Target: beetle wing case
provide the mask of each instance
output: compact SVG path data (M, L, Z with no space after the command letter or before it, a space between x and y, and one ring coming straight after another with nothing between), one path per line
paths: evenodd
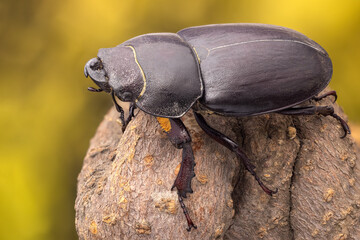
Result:
M181 30L177 33L194 47L200 60L201 73L204 83L204 96L199 100L205 107L222 114L227 115L245 116L277 111L301 103L315 95L325 88L331 79L332 71L332 63L326 51L319 45L304 35L293 30L278 26L259 24L223 24L194 27Z
M201 97L203 88L198 62L194 53L190 46L176 34L170 33L155 33L142 35L129 40L120 45L133 47L138 62L144 73L144 88L136 102L137 107L146 112L152 115L163 117L180 117L187 112L197 99Z

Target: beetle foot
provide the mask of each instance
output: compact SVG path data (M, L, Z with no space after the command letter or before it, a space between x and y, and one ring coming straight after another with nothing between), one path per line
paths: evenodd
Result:
M340 138L344 138L348 135L346 134L351 134L350 128L349 127L347 123L338 115L334 113L333 112L330 116L334 117L336 119L340 122L342 127L344 131L344 135Z
M265 185L257 175L255 171L255 166L252 164L250 159L246 156L244 152L243 152L238 148L233 150L242 161L247 171L248 171L253 175L255 179L258 183L265 193L271 196L274 194L276 194L278 191L277 187L275 190L271 190L267 187Z
M190 217L186 207L183 201L183 199L180 194L178 190L178 198L180 205L183 210L183 212L186 218L188 226L186 229L186 230L190 232L191 230L191 228L197 229L197 227L193 222Z
M327 92L322 95L318 96L314 96L312 99L315 101L319 101L329 96L334 96L334 100L333 103L335 103L337 99L337 95L336 91L331 91Z
M278 192L278 188L274 189L276 190L271 190L267 187L264 184L261 180L257 175L255 172L255 171L247 169L254 177L260 186L262 188L264 192L270 196L272 196L272 195L277 193Z
M260 186L263 190L264 192L270 196L272 196L272 195L277 193L278 192L278 188L274 189L276 190L271 190L264 185L261 181L258 181L258 182Z

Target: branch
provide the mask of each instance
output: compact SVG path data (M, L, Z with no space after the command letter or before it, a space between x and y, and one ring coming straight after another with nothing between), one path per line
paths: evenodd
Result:
M113 107L105 117L91 143L78 179L78 192L76 202L76 227L80 239L222 239L325 239L360 239L359 221L360 217L360 171L356 162L359 156L357 147L351 137L340 139L343 130L335 118L318 116L303 116L295 117L273 114L242 118L232 118L213 115L205 116L207 122L213 127L238 142L256 167L256 172L268 187L273 189L278 188L279 192L271 197L264 193L252 176L246 172L234 154L208 137L195 122L192 112L182 118L192 137L192 144L196 163L195 170L196 176L192 181L193 192L184 200L198 229L187 233L185 218L178 203L176 191L170 191L181 161L181 150L174 148L158 125L154 117L141 112L132 120L123 135L118 120L118 114ZM321 100L321 105L331 105L331 99ZM335 105L335 112L342 111Z

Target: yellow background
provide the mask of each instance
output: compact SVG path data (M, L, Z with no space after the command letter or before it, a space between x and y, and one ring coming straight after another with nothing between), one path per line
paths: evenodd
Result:
M0 239L77 239L74 224L74 212L73 208L76 191L76 181L88 144L104 114L112 104L110 98L105 94L89 93L86 88L94 84L83 76L83 66L88 60L96 55L99 48L114 46L136 35L153 32L175 32L186 27L213 23L258 22L279 25L292 28L303 33L323 46L333 59L334 71L331 87L337 90L340 102L352 122L359 123L360 119L360 0L294 0L226 1L200 0L182 1L132 0L127 1L113 0L96 1L92 0L2 0L0 4L0 77L0 157Z

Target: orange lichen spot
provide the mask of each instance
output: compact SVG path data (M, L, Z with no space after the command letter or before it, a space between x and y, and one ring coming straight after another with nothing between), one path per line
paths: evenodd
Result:
M328 221L333 217L334 213L331 211L327 212L323 217L322 225L323 223L324 225L327 224Z
M215 238L219 238L223 233L225 225L223 222L222 225L218 227L215 231Z
M144 161L146 166L149 167L151 167L153 165L153 161L154 159L152 155L148 155L144 157Z
M355 178L350 178L349 180L349 184L352 188L355 184Z
M258 237L260 238L264 238L268 233L266 228L264 227L260 227L257 232Z
M233 208L233 201L231 198L228 202L227 200L227 205L229 208Z
M157 121L158 121L161 127L165 132L169 132L171 129L171 124L169 119L167 118L157 117Z
M311 234L314 238L317 234L318 236L319 230L318 229L314 229L312 233Z
M347 234L341 233L339 234L335 237L334 238L334 239L339 240L343 240L348 239L347 236Z
M162 185L163 183L164 182L160 179L158 179L157 182L158 185Z
M90 232L95 235L96 233L97 235L98 230L97 229L97 225L95 221L92 221L89 228Z
M196 174L196 177L198 181L202 184L206 184L208 181L208 177L206 175L202 174Z
M141 222L137 222L135 225L135 229L138 234L147 234L147 235L151 234L151 227L149 223L147 221L143 220Z
M324 199L326 202L330 202L332 199L335 193L335 191L333 189L329 188L328 188L326 192L324 194Z
M128 207L127 206L128 200L123 196L121 196L118 203L120 207L124 210Z
M108 224L114 225L116 221L116 215L114 214L109 214L111 215L107 215L102 218L102 221Z
M129 192L131 189L130 185L130 181L128 179L121 177L119 177L119 187L124 191ZM124 194L122 193L124 192L120 192L121 193L120 195Z
M271 175L267 173L263 175L265 178L270 178L271 176Z
M181 163L179 163L175 169L174 172L176 176L179 172L181 167Z
M294 139L296 137L297 131L295 127L289 126L287 130L287 135L289 138L290 139Z
M348 158L348 155L346 154L342 154L340 157L341 160L344 161Z
M320 128L320 132L325 132L326 128L327 128L327 124L323 124Z
M160 211L172 214L176 214L177 210L177 202L173 199L161 198L163 199L159 199L161 200L155 203L155 208L156 208Z
M283 217L276 216L271 219L274 224L278 225L280 221L282 218Z
M348 158L347 161L348 165L352 168L354 168L356 164L356 158L351 157L353 158Z
M340 213L343 220L344 219L353 212L354 208L353 210L353 207L349 206L346 208L344 208L340 209Z
M127 192L130 192L131 190L131 188L129 182L128 183L124 185L123 190Z

